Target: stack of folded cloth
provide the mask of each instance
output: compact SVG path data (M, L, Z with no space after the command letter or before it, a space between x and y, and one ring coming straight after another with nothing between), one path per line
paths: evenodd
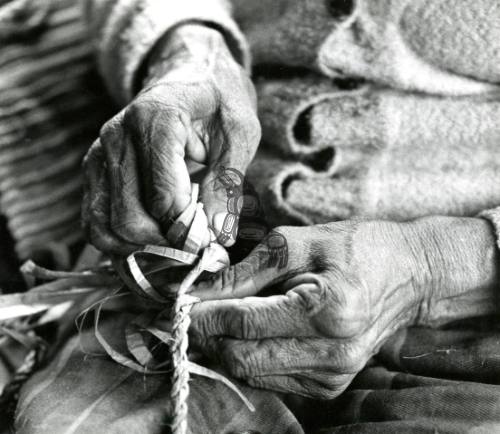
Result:
M430 214L471 215L500 204L500 97L494 93L465 97L445 97L398 91L363 83L353 89L344 90L329 79L313 76L299 78L264 80L258 83L260 117L263 125L264 144L250 171L250 178L264 198L263 203L269 207L268 212L278 222L285 220L309 224L358 217L404 220Z
M499 3L489 0L470 2L440 0L358 0L354 2L327 2L334 7L351 5L349 12L330 25L329 32L319 48L316 58L306 62L287 58L289 66L311 67L322 75L296 74L279 69L280 77L266 77L264 67L257 85L260 116L263 126L264 145L249 173L275 223L315 223L357 217L405 220L429 214L472 215L500 204L500 121L500 50ZM310 29L296 45L307 43ZM250 41L263 39L251 34Z

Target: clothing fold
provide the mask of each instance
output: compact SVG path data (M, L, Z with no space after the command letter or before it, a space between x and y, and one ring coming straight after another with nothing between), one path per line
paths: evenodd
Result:
M272 181L262 188L264 196L272 197L273 207L281 208L282 214L308 224L358 217L364 218L406 220L428 215L473 216L500 203L500 155L497 150L500 139L500 96L495 94L464 97L444 97L409 93L363 84L346 91L327 78L309 76L289 79L262 79L258 81L259 113L263 128L264 151L258 156L250 173L250 179L253 173L268 173L266 167L273 166ZM275 154L274 161L265 162L271 152Z

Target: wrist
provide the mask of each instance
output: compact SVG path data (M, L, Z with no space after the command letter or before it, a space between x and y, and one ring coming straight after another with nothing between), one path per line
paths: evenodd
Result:
M497 295L500 285L499 270L499 256L493 227L488 221L476 218L428 217L405 224L404 232L413 257L415 266L413 279L420 295L421 301L415 324L432 326L468 317L491 314L497 311Z
M188 65L194 72L205 76L214 69L215 62L220 58L233 58L227 46L223 35L216 29L197 23L188 23L177 27L165 35L157 44L153 50L146 65L145 77L143 85L146 86L170 75L180 68L185 69Z

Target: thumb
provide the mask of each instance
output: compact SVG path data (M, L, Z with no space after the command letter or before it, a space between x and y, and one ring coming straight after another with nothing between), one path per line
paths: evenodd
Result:
M203 182L201 189L201 195L205 208L209 224L219 243L226 247L232 246L236 240L240 216L243 205L244 195L244 172L237 168L222 164L218 164L210 168L208 173Z
M244 204L245 188L245 173L255 154L260 138L260 125L252 135L240 131L227 142L229 143L224 143L219 157L210 162L208 171L201 185L201 198L204 204L209 223L219 243L226 247L232 246L236 240L240 215Z

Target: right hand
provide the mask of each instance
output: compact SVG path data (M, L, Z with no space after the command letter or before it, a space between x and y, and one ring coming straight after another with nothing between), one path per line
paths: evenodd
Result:
M190 203L191 181L188 162L200 163L208 167L200 186L201 198L212 230L219 235L228 210L226 190L220 181L221 168L230 168L244 174L254 155L260 140L261 128L257 117L255 91L246 71L234 60L220 32L199 25L186 25L178 28L168 38L165 45L156 49L150 60L150 76L145 87L132 102L102 128L100 137L91 148L85 160L86 179L83 218L90 240L98 249L110 254L126 255L146 244L165 244L166 233L173 222ZM233 244L235 239L225 241L226 246Z

